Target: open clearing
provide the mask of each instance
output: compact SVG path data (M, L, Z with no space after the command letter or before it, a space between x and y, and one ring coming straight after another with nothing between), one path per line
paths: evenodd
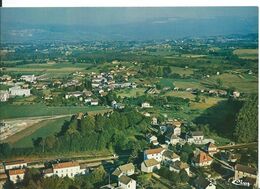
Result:
M28 147L32 147L33 145L32 141L33 137L35 139L39 137L45 137L60 131L61 128L65 120L69 120L69 117L62 117L64 118L60 118L51 120L45 120L38 123L26 129L25 129L19 133L16 134L9 138L8 141L15 147L19 148Z
M20 140L21 139L25 138L27 141L28 136L35 132L38 129L45 126L49 123L51 124L52 123L56 120L64 120L64 118L68 118L71 116L69 115L62 115L64 116L46 117L47 116L41 117L36 117L21 119L13 119L9 121L5 122L15 129L12 129L13 133L11 133L12 135L8 137L5 141L11 143L11 144ZM19 123L24 123L21 125L16 125ZM22 145L23 147L23 143L18 145Z

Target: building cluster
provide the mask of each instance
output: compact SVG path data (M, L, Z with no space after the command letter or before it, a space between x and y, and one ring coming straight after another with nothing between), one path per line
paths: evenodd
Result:
M35 166L31 165L27 165L29 164L23 160L15 160L17 161L1 162L0 165L0 189L8 180L14 183L16 183L20 182L24 179L27 169ZM83 174L87 174L88 173L88 169L81 166L78 162L74 161L69 161L71 162L59 162L51 164L51 167L41 167L40 170L43 177L49 177L53 176L64 177L74 178L77 175ZM34 168L38 168L37 164Z
M8 75L4 75L0 77L0 84L7 86L10 89L6 90L0 90L0 100L1 102L5 102L8 101L9 98L18 96L25 97L30 96L31 94L31 90L29 87L29 85L36 84L36 81L37 77L33 75L22 75L19 79L15 79Z

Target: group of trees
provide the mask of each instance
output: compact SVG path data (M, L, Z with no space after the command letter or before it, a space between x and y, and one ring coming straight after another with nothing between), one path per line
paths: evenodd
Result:
M51 135L45 138L38 138L34 140L34 145L35 149L39 152L60 152L83 151L103 150L108 149L112 151L115 150L121 151L124 150L130 150L136 147L141 145L142 147L146 144L145 140L138 140L135 138L135 134L146 133L149 121L139 113L134 110L127 110L123 112L115 112L104 115L100 115L92 116L88 115L82 119L78 119L74 115L69 122L65 122L60 132L56 135Z

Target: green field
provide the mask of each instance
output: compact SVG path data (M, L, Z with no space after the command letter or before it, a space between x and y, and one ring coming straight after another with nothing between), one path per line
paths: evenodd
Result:
M75 106L69 107L65 106L57 107L50 107L43 104L22 105L2 104L0 104L0 119L6 119L24 117L44 116L57 115L64 115L76 113L80 112L97 111L108 110L107 108L100 106Z
M123 98L124 97L134 97L139 96L144 94L145 90L144 88L137 88L133 89L122 89L117 92L117 96L119 96Z
M43 121L37 124L35 124L35 126L30 127L18 134L21 135L24 133L24 136L19 140L14 143L13 146L18 148L27 147L32 147L33 145L32 141L33 137L35 139L38 137L45 137L55 133L59 132L65 120L69 120L69 117L65 117L67 118L60 118L53 120L49 120ZM31 134L26 136L27 131L28 131L30 130L33 132L29 133Z

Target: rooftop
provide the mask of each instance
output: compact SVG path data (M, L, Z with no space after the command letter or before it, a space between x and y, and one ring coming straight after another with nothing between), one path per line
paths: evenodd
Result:
M9 175L13 175L24 174L25 173L25 169L12 169L14 170L9 170Z
M126 185L132 180L130 177L123 175L119 178L119 182L120 182Z
M155 148L157 149L153 149L145 150L144 153L147 154L157 154L162 152L163 150L164 152L164 148Z
M247 166L239 164L238 163L235 167L235 170L248 173L255 175L257 175L257 169Z
M154 159L144 160L144 163L147 168L148 167L160 164L158 161L153 158Z
M65 163L61 163L53 164L53 169L58 169L72 167L79 166L79 163L77 162L63 162Z

